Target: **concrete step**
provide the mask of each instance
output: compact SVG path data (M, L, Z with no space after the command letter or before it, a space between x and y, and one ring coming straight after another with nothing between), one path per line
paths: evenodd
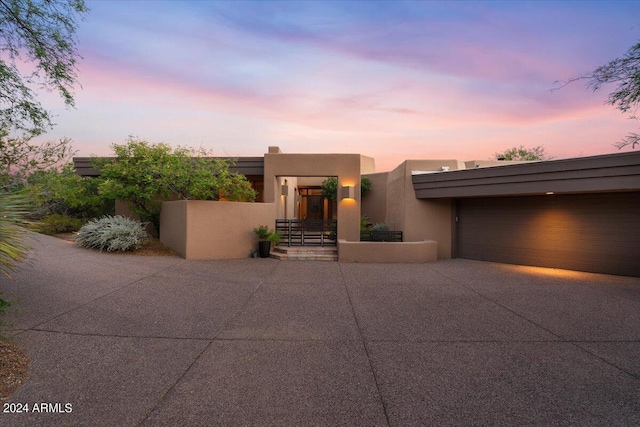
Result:
M304 260L327 261L338 261L337 248L335 247L280 247L280 246L272 249L269 257L281 260Z

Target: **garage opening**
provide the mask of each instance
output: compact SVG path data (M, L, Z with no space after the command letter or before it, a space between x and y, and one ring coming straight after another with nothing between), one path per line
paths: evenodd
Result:
M457 216L457 253L459 258L585 271L592 272L640 277L640 192L549 195L513 197L493 197L460 199L456 201Z

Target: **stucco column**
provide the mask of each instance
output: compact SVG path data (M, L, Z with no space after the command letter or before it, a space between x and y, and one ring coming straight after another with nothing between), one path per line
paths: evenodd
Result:
M338 198L337 207L338 229L338 238L353 241L359 241L360 211L360 190L361 156L354 154L298 154L266 153L264 164L264 202L276 204L279 192L278 177L330 177L334 176L338 178ZM340 195L342 186L354 185L354 199L342 199Z

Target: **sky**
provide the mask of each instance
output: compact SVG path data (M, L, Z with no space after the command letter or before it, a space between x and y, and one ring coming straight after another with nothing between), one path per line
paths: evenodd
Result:
M377 171L391 170L405 159L432 159L485 160L509 147L542 145L556 159L618 152L613 144L638 128L638 123L605 103L610 87L594 93L581 80L554 92L557 82L578 77L622 55L640 39L640 1L471 2L399 1L131 1L87 0L90 12L78 27L78 49L83 58L78 63L80 87L75 92L76 109L67 109L55 93L44 93L41 103L55 114L55 127L45 139L71 138L78 156L112 155L111 144L123 144L130 135L152 142L205 148L223 156L261 156L272 145L287 153L357 153L376 158Z

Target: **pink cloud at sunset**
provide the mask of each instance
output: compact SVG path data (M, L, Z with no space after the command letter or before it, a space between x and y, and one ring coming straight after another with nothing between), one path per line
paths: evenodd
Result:
M389 170L406 158L486 159L499 150L518 145L544 145L551 155L565 157L616 152L613 144L638 125L604 103L608 92L592 93L580 81L551 93L555 81L581 75L624 53L639 37L640 3L628 2L584 3L480 2L135 2L88 1L91 12L79 30L79 49L84 58L78 65L82 88L76 92L76 110L64 110L54 94L45 94L42 101L57 114L57 125L46 138L71 137L79 155L110 154L110 144L123 142L128 135L176 145L205 146L222 155L261 155L270 145L278 145L286 152L353 152L375 157L378 170Z

